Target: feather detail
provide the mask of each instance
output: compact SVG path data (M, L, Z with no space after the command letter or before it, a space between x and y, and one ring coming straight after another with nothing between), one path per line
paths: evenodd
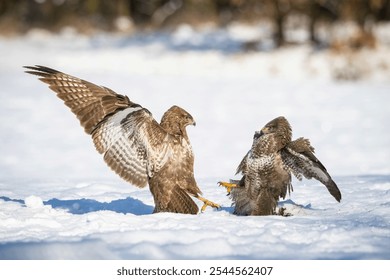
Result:
M341 199L341 193L336 184L331 177L322 163L318 160L314 154L314 149L311 145L309 140L301 137L291 142L292 129L290 125L284 117L278 117L265 125L260 131L256 131L253 140L252 148L245 156L237 168L237 173L243 174L242 180L236 182L238 187L232 189L230 196L232 198L234 207L234 214L241 215L267 215L274 214L279 198L285 198L287 192L291 192L293 189L291 182L291 173L300 180L304 177L308 179L314 178L324 184L330 193L339 203Z
M105 162L112 170L125 180L138 187L145 187L148 183L156 204L155 212L164 211L196 214L199 209L189 195L195 196L201 193L195 181L193 171L193 154L186 130L186 126L195 122L190 114L178 106L171 107L164 115L160 124L156 122L148 110L133 102L126 96L118 94L106 87L98 86L92 83L47 67L39 65L35 66L26 66L27 73L38 76L41 81L47 84L76 116L87 134L91 135L97 151L102 154Z

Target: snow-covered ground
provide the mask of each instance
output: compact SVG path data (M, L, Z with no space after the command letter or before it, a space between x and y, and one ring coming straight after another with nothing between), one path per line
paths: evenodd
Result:
M127 37L102 34L91 38L68 32L55 36L37 30L24 37L0 38L0 222L0 259L26 258L31 259L222 259L390 259L390 134L388 130L390 95L390 51L388 45L380 44L375 52L366 50L346 57L327 51L313 51L308 45L246 53L239 50L243 40L251 36L249 30L237 27L225 30L195 31L184 25L172 34L156 33ZM164 213L152 215L153 201L148 189L138 189L122 181L108 169L73 115L48 88L34 77L23 73L22 65L45 65L111 88L149 109L158 121L166 109L175 104L184 108L194 116L197 126L188 130L195 154L195 175L205 197L223 205L222 210L207 209L205 213L194 216ZM285 115L293 127L293 137L305 136L311 140L317 155L337 182L343 196L342 203L337 203L320 183L306 180L294 182L294 192L281 204L292 213L292 217L238 217L233 215L229 199L216 182L234 177L235 168L251 145L253 132L278 115ZM333 78L340 70L359 72L360 82L337 82Z

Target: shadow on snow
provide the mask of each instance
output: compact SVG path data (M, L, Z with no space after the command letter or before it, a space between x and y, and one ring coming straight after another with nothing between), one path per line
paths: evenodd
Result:
M294 201L290 199L285 199L287 200L280 201L278 202L278 206L281 207L285 207L286 205L290 205L301 208L305 209L309 209L314 210L312 207L311 203L310 203L306 205L298 204L294 202Z
M49 205L53 208L66 209L69 213L76 214L82 214L104 210L111 211L118 213L126 214L143 215L152 214L154 207L149 205L144 204L142 201L130 197L126 197L128 198L122 199L114 200L110 202L101 202L91 199L84 199L86 198L71 200L62 200L54 198L47 201L43 201L44 205ZM296 204L293 200L289 199L283 201L279 201L278 204L279 207L283 207L290 205L301 208L314 210L311 204L305 205ZM0 197L1 200L15 202L25 205L24 200L18 199L13 199L6 197ZM234 211L234 206L222 206L220 210L222 210L232 214Z
M130 213L136 215L140 215L151 214L154 208L152 206L144 204L142 201L130 197L126 197L128 198L122 199L114 200L110 202L101 202L91 199L60 200L55 198L47 201L43 201L44 205L49 205L53 208L66 209L69 213L76 214L82 214L104 210L112 211L125 214ZM10 201L25 204L24 200L17 199L13 199L6 197L0 197L3 201Z

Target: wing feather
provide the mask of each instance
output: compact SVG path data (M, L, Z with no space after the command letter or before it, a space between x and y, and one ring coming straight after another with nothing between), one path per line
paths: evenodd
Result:
M106 87L101 87L89 82L44 66L26 66L28 73L39 76L41 81L45 82L70 109L78 118L86 133L91 134L97 151L102 154L105 161L109 167L125 180L139 187L144 187L148 182L148 177L151 177L164 166L173 153L172 145L175 140L155 121L149 111L137 104L132 102L125 96L118 94Z
M114 171L124 179L139 187L144 187L148 181L148 177L151 177L163 167L173 153L170 135L164 131L147 110L138 106L137 108L128 108L115 114L109 118L98 128L92 134L93 140L97 150L104 155L104 160L111 168Z
M238 166L236 170L236 175L240 173L243 174L247 173L246 172L247 166L247 158L249 155L251 151L247 151L249 152L244 156L242 160Z
M41 81L48 84L50 89L57 93L57 96L64 101L65 105L69 107L73 113L77 116L86 133L91 134L96 127L105 117L118 111L137 104L133 103L125 96L117 94L113 91L107 88L98 86L89 82L44 66L25 66L28 70L25 72L39 76ZM102 98L106 100L106 102L102 102Z
M314 148L310 144L309 140L302 138L298 138L298 139L289 143L286 147L281 150L282 159L285 166L299 179L303 176L308 179L315 178L326 186L330 194L340 203L341 198L341 194L336 184L331 177L321 162L315 157L314 152Z

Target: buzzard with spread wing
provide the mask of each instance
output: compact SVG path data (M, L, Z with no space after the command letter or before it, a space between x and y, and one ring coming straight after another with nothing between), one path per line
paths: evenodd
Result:
M287 192L292 191L291 178L291 173L301 181L303 175L307 179L314 178L324 184L332 196L340 203L341 198L341 194L336 184L332 179L323 165L314 155L314 149L311 145L308 139L301 138L291 141L292 133L291 127L285 117L279 117L267 123L260 131L255 131L252 147L242 160L237 169L237 173L242 173L243 177L239 181L223 182L219 182L220 185L226 187L231 196L235 207L234 213L238 215L270 215L274 214L279 198L285 198Z
M192 200L191 196L199 199L204 202L202 210L208 205L214 207L220 206L200 196L201 192L195 180L193 171L194 163L194 157L186 129L187 125L196 125L193 117L181 107L174 106L164 113L160 123L156 122L149 111L140 105L133 102L127 97L116 93L109 88L103 87L44 66L24 66L29 70L25 72L41 77L39 79L48 85L64 102L78 118L86 133L91 135L97 151L103 155L104 160L110 168L125 180L134 185L141 188L149 185L155 204L154 212L169 212L191 214L196 214L199 210L197 204Z

